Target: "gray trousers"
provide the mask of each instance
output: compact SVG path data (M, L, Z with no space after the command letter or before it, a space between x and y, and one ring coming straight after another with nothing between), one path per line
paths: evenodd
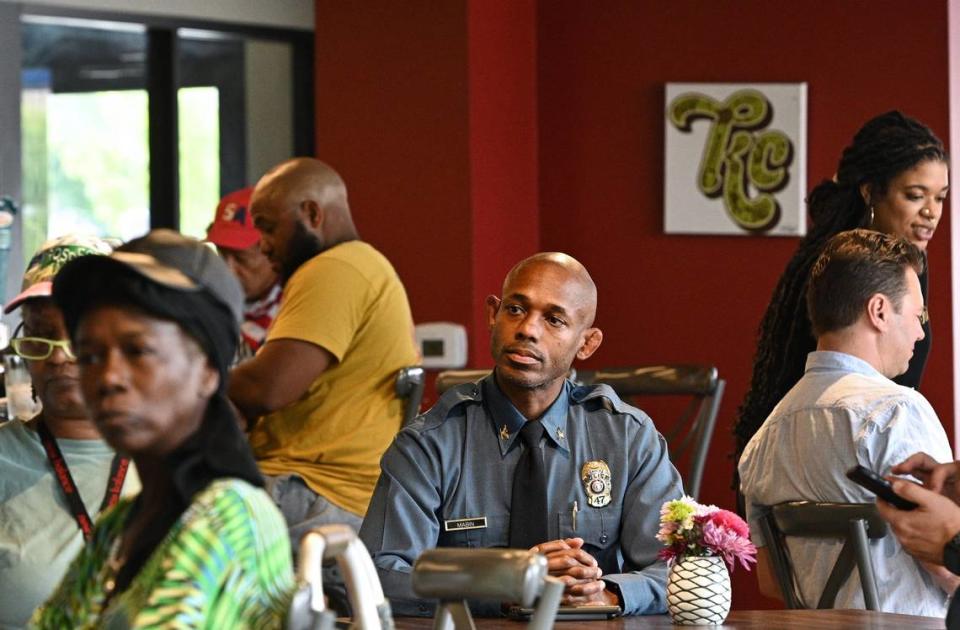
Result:
M270 494L286 520L293 553L294 561L298 560L300 539L308 532L317 526L329 524L347 524L358 533L362 521L361 517L337 506L308 487L300 476L293 474L285 474L276 476L264 475L266 483L265 490Z

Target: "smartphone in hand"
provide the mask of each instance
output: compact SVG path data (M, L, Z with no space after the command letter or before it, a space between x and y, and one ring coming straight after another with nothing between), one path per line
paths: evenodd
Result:
M858 465L847 471L846 476L850 479L901 510L912 510L918 507L917 504L902 497L896 494L893 490L890 482L873 471L866 468L860 465Z

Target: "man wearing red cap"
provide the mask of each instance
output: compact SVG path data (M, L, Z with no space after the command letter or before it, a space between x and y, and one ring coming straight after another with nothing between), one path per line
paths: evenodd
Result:
M264 341L268 328L279 311L282 288L268 258L259 249L260 234L254 226L249 207L253 188L249 187L228 194L218 204L215 217L207 231L207 240L216 246L220 255L239 280L245 295L244 320L241 327L242 343L238 351L238 359L243 360L253 356Z

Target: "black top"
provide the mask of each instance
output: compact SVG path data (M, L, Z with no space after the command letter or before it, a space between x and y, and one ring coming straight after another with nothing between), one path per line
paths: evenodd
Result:
M914 345L914 352L906 372L892 380L898 384L918 389L923 376L924 371L931 345L931 327L929 321L923 325L925 337ZM925 267L923 272L919 277L921 289L925 304L928 303L927 297L928 293L928 280L927 271Z

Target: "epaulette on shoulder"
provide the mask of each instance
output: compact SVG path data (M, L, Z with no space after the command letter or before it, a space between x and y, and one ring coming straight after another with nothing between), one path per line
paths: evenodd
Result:
M426 412L419 416L411 426L416 426L422 431L439 426L449 417L463 413L462 408L471 404L481 404L482 396L480 382L474 383L465 383L455 386L443 393L437 402Z
M571 401L575 404L582 404L589 410L604 409L613 414L619 414L629 417L642 426L651 420L646 413L622 400L608 384L593 384L591 385L582 385L574 387L570 395Z

